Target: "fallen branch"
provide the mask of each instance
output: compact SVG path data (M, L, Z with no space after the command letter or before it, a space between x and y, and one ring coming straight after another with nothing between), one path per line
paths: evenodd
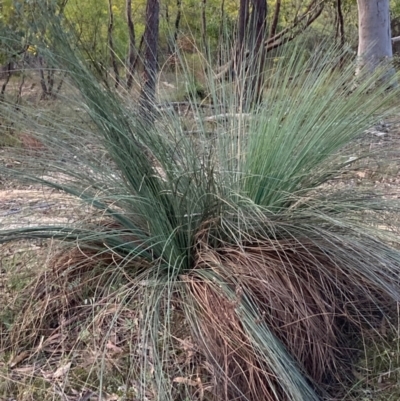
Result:
M187 108L194 109L198 108L205 109L220 109L225 108L227 107L221 104L214 104L198 103L188 102L182 101L184 102L172 102L161 104L160 103L157 107L161 110L168 110L172 109L176 111L178 111L182 108Z
M202 136L211 137L215 135L216 133L213 131L195 130L191 130L193 131L184 131L185 136L186 135L193 136Z
M394 37L390 40L392 40L392 44L394 44L398 42L400 42L400 36L396 36L398 37Z
M203 118L199 118L195 119L198 121L211 122L217 122L223 120L227 120L231 118L239 118L237 119L244 118L249 118L253 115L249 113L222 113L224 114L220 114L207 117Z

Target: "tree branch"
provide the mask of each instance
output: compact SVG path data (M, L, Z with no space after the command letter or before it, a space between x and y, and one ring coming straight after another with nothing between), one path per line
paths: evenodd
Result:
M292 40L313 23L322 13L324 6L324 1L313 0L310 3L304 13L294 21L292 25L284 29L272 37L268 38L264 43L265 48L267 52L280 46ZM232 59L219 68L215 76L215 79L220 79L224 77L231 68L233 68L234 60ZM244 56L246 57L249 55L249 51L246 51Z

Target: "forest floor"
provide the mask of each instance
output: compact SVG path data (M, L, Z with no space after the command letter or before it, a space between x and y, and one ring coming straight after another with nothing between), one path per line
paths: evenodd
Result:
M0 245L0 305L5 306L0 308L0 401L24 401L40 399L46 400L79 401L99 400L116 401L125 399L122 381L107 379L101 392L96 391L94 383L98 386L98 378L91 383L88 378L91 373L79 372L90 367L74 367L75 380L64 386L71 367L68 348L62 355L58 352L51 353L52 342L57 343L63 340L56 338L45 339L34 349L4 349L5 339L13 322L14 314L19 312L20 304L18 298L30 282L45 268L46 262L55 254L57 247L52 241L32 241ZM354 367L352 384L345 395L335 400L350 401L400 401L400 328L398 316L394 316L391 322L383 321L380 330L382 341L369 342L365 340L364 353ZM38 225L58 222L63 223L85 216L92 212L89 206L84 207L74 199L57 190L49 189L37 184L33 185L17 184L0 177L0 228L4 229L30 225ZM371 161L371 168L358 171L353 180L354 186L367 180L370 185L377 186L386 192L388 196L400 196L400 111L398 116L367 133L363 146L373 147L384 147L391 151L398 148L399 154L398 160ZM118 372L125 360L119 354L118 344L114 343L107 348L110 353L114 370ZM15 162L5 147L0 148L0 164L13 167ZM37 86L35 90L29 89L25 95L28 99L37 101ZM19 137L14 146L36 146L27 139L23 140ZM187 343L182 343L183 353L192 353ZM46 350L47 359L43 360L43 350ZM93 353L100 344L94 344ZM191 384L200 386L198 382ZM42 100L41 107L45 106Z

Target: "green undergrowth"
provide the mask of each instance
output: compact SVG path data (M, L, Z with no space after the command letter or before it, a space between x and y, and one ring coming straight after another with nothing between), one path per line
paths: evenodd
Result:
M381 341L366 340L362 345L363 351L358 362L354 365L354 380L352 386L350 386L346 399L356 400L374 400L381 401L388 400L393 401L399 399L400 393L400 387L399 383L400 377L400 332L398 324L398 316L394 313L391 323L384 320L378 329L381 337Z

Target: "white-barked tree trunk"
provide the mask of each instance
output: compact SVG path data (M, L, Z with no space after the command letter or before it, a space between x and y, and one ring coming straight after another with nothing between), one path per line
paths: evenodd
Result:
M393 55L392 50L392 46L390 20L390 10L389 6L390 0L357 0L358 6L359 28L358 62L357 75L363 69L368 72L374 72L378 66L391 61Z

